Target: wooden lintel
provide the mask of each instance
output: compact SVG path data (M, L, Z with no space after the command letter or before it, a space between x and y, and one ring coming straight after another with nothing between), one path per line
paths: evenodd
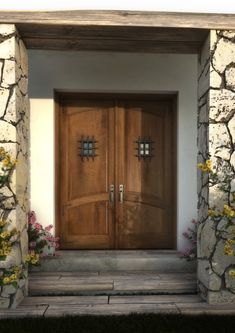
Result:
M235 14L222 14L200 13L184 13L162 12L134 11L114 11L80 10L78 11L7 11L0 11L0 23L29 24L37 24L42 25L47 24L54 25L91 26L122 26L145 27L185 28L216 29L220 30L225 29L231 30L235 29Z

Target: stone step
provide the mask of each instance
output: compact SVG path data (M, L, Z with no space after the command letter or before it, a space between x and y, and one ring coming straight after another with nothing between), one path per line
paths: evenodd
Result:
M81 272L70 273L66 272L31 272L29 278L29 292L30 296L64 296L87 295L93 296L100 295L151 295L161 295L168 294L172 295L177 294L196 294L197 290L196 275L193 273L183 273L163 274L153 271L147 273L146 271L130 272L126 271L117 273L117 271L113 272L104 272Z
M50 272L54 272L63 271L67 272L86 271L154 271L161 273L188 272L196 272L196 263L188 261L179 257L179 253L176 251L139 250L135 251L115 251L111 250L103 251L91 251L84 250L82 251L59 251L58 256L46 258L42 260L41 266L34 268L33 271Z

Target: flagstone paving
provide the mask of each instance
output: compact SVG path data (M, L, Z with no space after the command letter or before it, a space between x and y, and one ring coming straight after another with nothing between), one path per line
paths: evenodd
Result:
M30 274L30 283L29 288L31 295L25 298L18 308L13 310L3 309L0 313L0 319L7 318L40 317L55 317L69 315L75 316L80 315L127 315L131 313L140 313L195 314L230 315L235 313L235 309L234 304L209 305L200 298L196 293L196 274L186 273L160 274L153 272L133 272L114 272L58 272L54 273L50 272L35 272ZM84 295L73 295L77 293L84 293ZM99 295L100 291L104 294Z

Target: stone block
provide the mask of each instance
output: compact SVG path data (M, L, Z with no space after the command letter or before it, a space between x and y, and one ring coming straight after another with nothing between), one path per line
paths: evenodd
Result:
M235 92L230 91L226 89L223 89L219 90L210 90L209 96L210 98L209 106L210 108L209 112L210 112L209 116L211 120L213 120L217 122L226 122L231 115L232 117L232 113L235 108Z
M22 70L22 74L27 77L28 77L28 58L27 49L26 49L24 44L22 40L20 39L19 38L18 47L19 45L20 61L20 65Z
M16 141L16 128L12 125L4 121L0 121L0 129L1 127L0 136L0 141Z
M5 309L9 308L10 302L10 298L8 297L0 297L0 310L1 308Z
M19 288L16 292L16 294L14 296L13 302L11 306L12 309L14 309L22 302L24 298L24 294L22 290L20 289Z
M231 116L233 111L234 114L233 117L232 116L228 123L228 126L230 134L233 139L233 143L235 140L235 115L234 111L235 107L234 105L234 109L231 109Z
M213 88L220 88L222 85L222 76L218 74L215 70L211 68L210 71L210 87Z
M24 229L21 234L20 236L21 252L22 257L23 261L24 261L28 253L28 238L27 229Z
M2 296L6 296L5 297L16 293L17 289L17 288L12 285L7 285L3 287Z
M226 256L224 253L224 241L222 240L220 240L217 244L215 252L212 259L212 267L215 272L219 275L222 275L228 267L234 264L235 262L235 257L231 256Z
M221 30L218 32L219 36L221 36L226 38L233 39L235 36L235 32L232 30Z
M218 72L222 74L225 70L228 65L234 62L235 62L235 44L231 41L227 39L223 38L221 38L217 43L215 51L213 57L212 62L214 69Z
M226 87L227 89L231 89L234 90L235 88L235 84L234 80L235 74L235 67L230 67L225 70L225 77Z
M210 124L209 129L209 148L210 154L214 156L215 155L219 157L224 160L228 160L230 157L230 138L225 124Z
M16 33L16 29L14 24L0 24L0 35L4 37L11 35Z
M10 59L14 58L15 52L15 38L14 36L8 39L7 39L0 43L0 59Z
M207 302L210 304L217 304L234 303L235 301L235 294L234 294L227 290L221 290L216 292L212 291L208 291L207 298Z
M16 64L14 60L5 60L4 63L4 67L2 81L1 86L5 88L9 88L12 85L16 83L16 77L15 72Z
M213 253L216 243L217 239L216 239L214 222L210 220L207 220L198 231L198 235L200 238L200 257L204 257L209 258L212 253Z
M8 102L9 94L10 93L8 89L2 88L0 88L0 118L3 117L6 111L6 107Z

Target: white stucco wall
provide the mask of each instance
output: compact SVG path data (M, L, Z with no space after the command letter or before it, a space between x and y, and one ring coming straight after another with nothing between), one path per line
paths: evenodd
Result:
M197 152L196 141L197 130L196 125L197 119L197 55L144 54L79 52L35 51L29 51L29 79L31 111L31 208L36 211L39 221L45 225L54 223L54 136L53 89L61 89L83 91L110 92L146 92L179 91L178 120L178 208L177 216L178 224L177 236L179 250L186 246L182 233L189 225L192 218L196 217L197 208L196 161Z

